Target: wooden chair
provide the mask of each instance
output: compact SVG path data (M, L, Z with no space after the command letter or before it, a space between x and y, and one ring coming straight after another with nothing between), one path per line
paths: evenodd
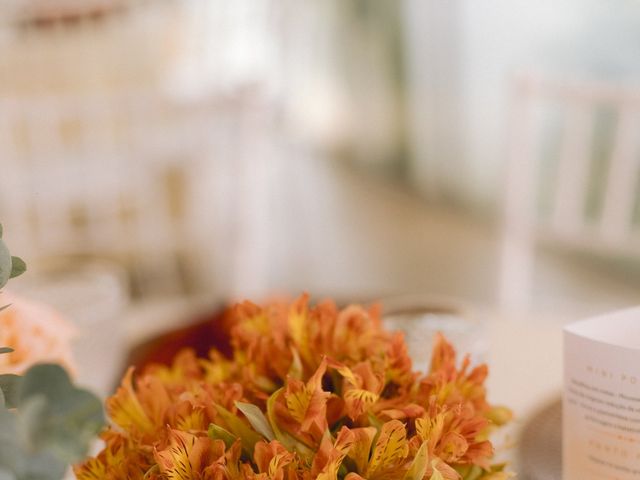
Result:
M640 88L600 82L584 82L560 80L528 73L515 76L511 117L506 181L503 240L499 294L499 302L503 308L526 309L531 300L535 245L539 241L609 256L640 254L638 226L634 218L639 189L640 163Z

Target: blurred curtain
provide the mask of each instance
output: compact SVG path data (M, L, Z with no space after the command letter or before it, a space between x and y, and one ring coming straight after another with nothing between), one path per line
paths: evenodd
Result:
M461 93L462 84L461 71L462 66L461 49L461 0L404 0L402 7L406 71L408 134L409 152L407 174L410 182L429 198L453 198L460 193L465 156L464 145L460 140L464 133Z
M404 120L402 108L403 88L402 26L401 9L399 3L382 0L337 0L336 9L340 33L337 46L339 68L344 74L345 86L350 103L350 110L355 113L351 122L352 149L346 153L356 160L390 173L397 173L401 167Z
M397 3L384 0L335 0L308 2L303 5L295 1L283 0L285 15L283 21L283 91L292 128L304 138L335 155L375 168L386 170L398 170L403 124L402 104L401 29L400 9Z

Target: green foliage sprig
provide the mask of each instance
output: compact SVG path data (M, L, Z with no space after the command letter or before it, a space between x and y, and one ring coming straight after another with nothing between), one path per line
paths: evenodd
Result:
M91 441L106 423L101 400L91 393L73 385L67 373L61 366L53 364L40 364L32 367L22 376L10 374L0 375L0 480L61 480L69 465L79 461L86 456ZM2 228L0 224L0 289L12 278L26 272L26 264L21 258L11 255L6 245L2 240ZM7 347L0 347L0 354L8 354L14 350ZM1 310L9 306L0 306Z
M26 271L26 264L20 257L12 256L8 248L2 239L3 233L2 225L0 223L0 288L2 288L8 281L11 278L17 277Z
M23 377L8 375L0 376L0 471L0 480L61 480L68 466L83 459L87 454L89 444L104 425L105 420L101 401L88 391L75 387L64 369L58 365L42 364L31 367Z

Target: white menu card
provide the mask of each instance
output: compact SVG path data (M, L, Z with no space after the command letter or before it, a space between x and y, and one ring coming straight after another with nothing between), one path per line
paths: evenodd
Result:
M640 479L640 308L634 308L573 323L565 328L564 337L563 450L563 480L629 480ZM545 351L541 345L541 355Z

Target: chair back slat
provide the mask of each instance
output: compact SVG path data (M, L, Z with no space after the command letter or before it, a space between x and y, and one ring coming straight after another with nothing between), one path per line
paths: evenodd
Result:
M633 212L638 182L639 165L638 150L639 145L637 136L640 118L637 105L632 104L621 109L619 115L613 150L610 159L603 206L600 228L603 239L611 243L625 242L632 230Z
M568 235L577 233L584 227L586 194L588 185L590 157L591 136L593 128L593 110L585 99L578 98L571 100L567 107L564 129L560 151L552 219L553 226L557 231Z
M535 94L527 81L523 80L515 85L515 89L510 107L509 118L512 126L508 144L508 154L512 161L508 162L505 180L505 214L508 219L507 225L515 234L517 230L527 229L534 220L535 197L535 186L532 180L535 176L537 160L534 153L540 132L539 109L535 109Z

